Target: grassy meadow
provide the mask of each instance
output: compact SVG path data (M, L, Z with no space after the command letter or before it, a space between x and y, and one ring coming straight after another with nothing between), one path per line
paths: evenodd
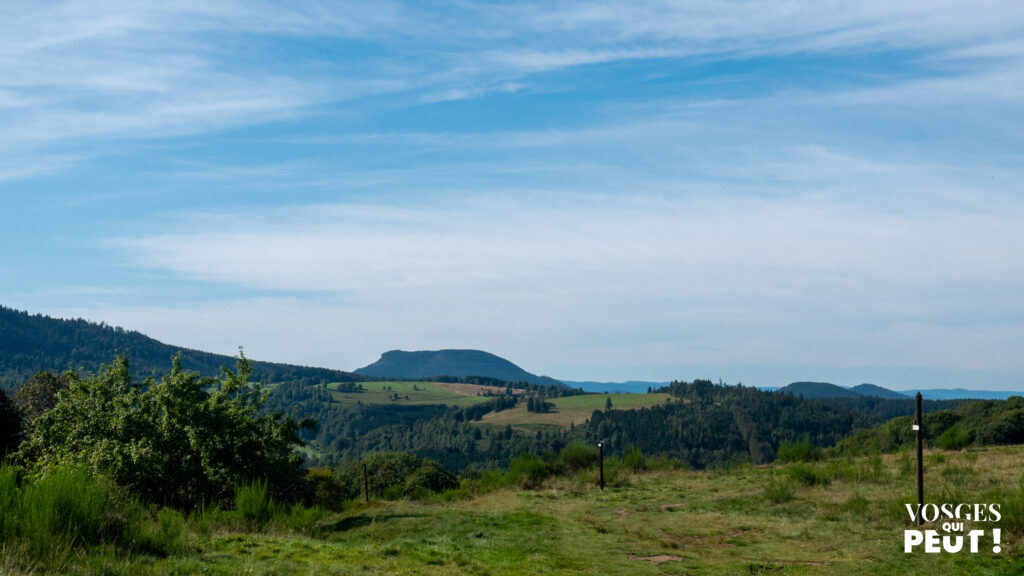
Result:
M355 404L359 401L363 404L444 405L467 406L484 402L488 399L476 394L476 388L469 385L459 388L453 385L425 382L394 381L390 382L362 382L363 392L339 392L337 384L328 385L328 390L335 401L345 404Z
M988 536L982 539L979 553L903 553L903 531L912 527L902 503L914 500L914 462L910 453L756 467L745 465L714 471L629 471L618 461L610 461L607 489L602 492L595 487L596 470L584 470L572 476L551 478L529 490L513 485L488 485L487 479L465 480L459 489L424 500L352 503L343 514L284 507L261 516L259 499L231 511L203 511L178 520L157 515L152 531L171 530L176 544L126 553L98 543L68 551L47 567L26 562L15 548L4 548L0 574L213 574L217 575L372 574L552 574L673 574L1024 574L1024 446L927 453L926 459L926 502L1000 503L1002 507L1002 554L993 554Z
M547 399L555 406L550 412L544 413L529 412L524 402L512 409L488 413L482 419L483 424L503 427L507 425L522 431L531 432L548 427L568 428L571 424L578 425L582 424L591 417L594 410L604 410L609 397L612 401L612 408L627 410L648 407L663 403L668 399L669 395L660 393L648 394L588 394Z

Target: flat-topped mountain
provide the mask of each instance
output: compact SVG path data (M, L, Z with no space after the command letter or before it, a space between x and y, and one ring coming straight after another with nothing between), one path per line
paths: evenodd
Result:
M562 385L560 381L544 376L538 376L524 370L510 361L490 353L478 350L445 349L436 351L408 351L394 350L384 353L378 361L355 371L356 374L380 378L413 379L433 378L442 376L461 377L479 376L514 382L525 382L548 385Z

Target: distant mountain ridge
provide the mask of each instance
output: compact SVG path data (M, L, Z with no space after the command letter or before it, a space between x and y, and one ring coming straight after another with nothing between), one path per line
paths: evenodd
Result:
M865 396L871 396L886 399L912 399L918 390L896 391L872 384L862 384L848 388L829 383L819 382L794 382L775 391L801 395L807 398L855 398ZM1010 391L970 390L960 388L954 389L920 389L923 399L930 400L961 400L968 399L991 400L1004 400L1013 396L1021 396L1022 392Z
M493 354L478 350L456 349L444 349L435 351L408 351L394 350L383 353L378 361L355 371L356 374L378 378L419 379L446 376L460 377L479 376L514 382L528 382L533 384L556 385L564 385L560 381L544 376L538 376L528 372L511 362Z
M778 392L790 393L796 395L801 395L807 398L856 398L866 396L870 396L887 399L909 399L909 396L872 384L862 384L851 388L847 388L830 383L820 382L794 382L778 390Z
M128 357L133 374L140 377L163 374L171 370L171 357L180 352L183 368L209 376L219 375L221 366L233 368L236 360L232 357L165 344L138 332L80 319L69 320L28 313L0 306L0 388L12 389L21 385L36 373L42 371L61 372L69 368L94 372L102 365L111 363L117 353ZM269 382L304 380L312 382L362 381L367 379L346 371L258 361L253 361L253 378L258 381Z
M583 381L576 381L562 380L563 383L572 388L578 388L591 393L646 393L648 389L657 390L671 384L671 382L637 381L613 382Z

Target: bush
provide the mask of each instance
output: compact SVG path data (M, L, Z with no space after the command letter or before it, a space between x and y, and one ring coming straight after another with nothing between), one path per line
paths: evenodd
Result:
M791 501L795 498L794 489L791 481L787 479L779 480L773 475L768 485L765 487L764 494L767 499L774 504L781 504Z
M363 466L366 466L370 495L392 500L410 496L421 498L430 493L434 493L458 487L457 478L436 462L409 454L394 452L368 454L362 461L348 460L339 467L336 475L344 493L350 498L361 496L363 485Z
M520 486L525 489L530 489L540 486L543 482L550 474L550 469L547 463L543 460L533 455L524 453L511 462L509 468L509 473L514 482L518 482Z
M782 442L778 449L776 457L776 462L784 463L795 462L811 462L820 460L822 457L822 453L820 449L812 445L808 435L805 435L802 439L794 442Z
M647 463L642 451L636 446L627 449L624 455L624 466L636 473L643 471L647 469Z
M314 468L307 471L305 480L306 486L306 495L304 499L307 504L337 512L342 511L345 500L351 495L344 485L335 478L330 469Z
M88 467L94 474L106 476L151 503L162 503L191 508L202 502L229 498L232 487L257 477L265 478L273 490L300 485L302 476L301 459L294 451L300 423L289 417L261 413L266 396L248 382L252 364L241 354L234 372L225 369L222 379L207 378L182 370L179 358L174 358L171 372L159 381L132 382L127 359L121 357L95 375L82 379L72 375L67 388L59 391L56 406L33 421L34 430L20 452L40 469L69 463Z
M22 487L18 517L20 535L27 541L37 557L41 557L52 548L71 545L77 542L86 543L97 543L120 536L107 528L117 526L107 520L116 517L110 514L112 501L109 487L80 468L62 467L47 470L42 477Z
M240 485L235 488L235 503L237 512L248 524L258 526L262 525L274 515L275 509L273 500L268 493L266 481L257 480L250 483Z
M825 474L816 469L813 465L806 463L800 463L789 467L788 472L791 479L805 486L828 485L831 479Z
M565 446L561 452L561 459L566 473L572 474L578 471L590 468L596 465L599 457L599 452L597 447L582 442L578 440L574 440Z
M940 448L944 450L961 450L971 443L971 436L969 432L960 428L959 423L957 423L948 428L939 436L937 441Z
M458 487L459 483L455 476L433 461L429 460L423 460L421 466L405 479L405 493L408 497L417 491L421 491L421 499L424 493L437 493Z

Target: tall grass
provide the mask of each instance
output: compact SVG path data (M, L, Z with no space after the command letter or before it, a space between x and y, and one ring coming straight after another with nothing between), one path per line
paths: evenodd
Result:
M112 501L109 487L82 469L73 467L60 467L46 471L42 477L22 487L17 514L20 536L25 540L36 557L43 557L55 549L69 549L76 543L98 543L117 536L115 517L108 514Z
M3 461L0 461L0 544L6 541L13 533L15 526L15 507L17 503L17 496L16 491L17 487L15 474L13 469Z
M794 442L782 442L777 450L776 461L784 463L789 462L811 462L821 460L823 456L822 450L812 444L808 435L806 435L801 439Z
M257 527L266 523L275 513L276 505L268 493L266 480L255 480L249 483L235 487L235 503L237 512L250 527Z

